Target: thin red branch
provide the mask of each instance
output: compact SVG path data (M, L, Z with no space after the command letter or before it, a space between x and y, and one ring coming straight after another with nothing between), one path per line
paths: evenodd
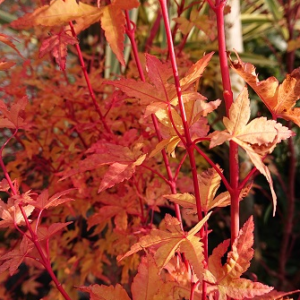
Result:
M87 71L79 44L75 44L75 49L76 47L78 57L83 73L88 89L89 93L94 105L96 110L105 129L108 133L112 133L111 130L106 123L106 122L100 109L100 107L98 103L97 102L95 95L93 91L89 77ZM77 36L72 22L70 21L69 23L73 37L76 38L77 38Z
M216 14L217 19L218 41L220 68L222 79L224 100L225 100L226 115L229 116L229 110L233 102L233 95L231 87L229 68L228 64L226 48L224 21L224 9L227 1L220 0L216 0L214 7L211 2L212 1L208 1L212 8ZM239 168L238 149L238 145L234 142L230 140L229 151L229 156L230 180L231 190L229 190L231 197L231 242L233 243L236 238L237 238L239 230L239 195L240 193L238 185L239 185Z
M131 28L132 24L129 17L128 11L125 11L126 21L126 32L130 40L132 45L133 53L138 69L140 77L143 82L145 82L145 78L143 69L138 55L138 51L135 39L135 27ZM164 148L161 152L162 153L163 159L168 176L169 180L167 180L163 175L162 179L165 180L170 187L172 193L175 194L176 192L176 182L172 172L168 157L166 152ZM162 135L161 135L156 116L153 113L151 116L154 127L159 141L162 141ZM179 205L175 203L174 208L175 206L175 213L178 220L179 220L181 224L181 228L183 231L183 224ZM157 175L162 176L158 172Z

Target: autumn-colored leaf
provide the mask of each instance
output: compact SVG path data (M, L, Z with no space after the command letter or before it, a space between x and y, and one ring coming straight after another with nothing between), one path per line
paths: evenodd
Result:
M9 227L14 227L14 224L19 225L24 225L25 221L19 206L12 198L9 198L8 203L4 203L1 199L0 202L0 218L2 219L0 222L0 228ZM27 217L29 217L33 211L35 207L31 205L25 205L27 206L23 206L23 210L24 210Z
M78 43L77 39L69 35L65 30L59 28L58 32L51 31L51 36L43 41L39 51L39 58L43 57L46 53L50 52L55 59L61 70L65 70L66 65L67 47L68 44L73 45Z
M95 144L85 153L89 154L87 158L79 162L74 169L62 173L63 176L61 180L74 175L80 173L90 170L92 170L104 165L110 165L102 180L98 191L100 192L115 185L116 184L122 182L131 178L135 171L136 167L143 163L146 155L141 153L139 146L133 150L131 150L127 147L122 146L109 143L106 143L101 141L101 142Z
M227 261L223 268L226 276L233 278L238 278L249 268L251 259L253 258L254 252L252 248L254 241L253 233L254 227L253 217L251 216L245 223L242 228L239 232L238 236L235 240L230 251L227 256Z
M20 244L19 248L12 250L5 254L0 257L0 273L1 273L7 269L9 269L9 273L11 277L17 270L19 266L23 261L24 259L33 248L33 244L29 241L25 234L24 236L23 234L23 238ZM2 265L1 261L3 261Z
M0 71L4 71L9 69L17 63L10 61L9 62L1 61L0 64Z
M70 222L60 223L54 223L47 227L43 225L40 225L38 228L37 232L38 240L40 240L40 241L49 239L59 231L63 229L70 224L74 222L71 221Z
M212 30L213 29L215 25L214 21L210 20L208 16L206 15L199 15L199 13L197 9L193 9L190 14L190 15L189 19L186 18L181 16L173 19L179 26L180 31L185 35L189 33L194 26L195 26L206 34L209 38L213 39L215 35Z
M28 203L41 210L47 209L51 207L54 207L66 202L73 201L75 200L69 197L65 198L60 198L63 196L77 189L72 188L55 194L51 197L49 199L49 194L47 189L42 192L37 198L36 201L31 199L32 200L25 201Z
M129 196L124 197L119 197L115 195L113 197L108 195L105 197L105 201L100 201L105 205L99 209L95 214L88 218L88 229L95 225L99 224L106 225L113 217L115 225L118 230L126 230L128 225L128 215L137 215L139 212L136 206L136 200Z
M121 90L129 96L137 98L141 100L141 105L150 106L146 112L145 117L149 116L151 113L155 113L160 110L165 110L169 103L177 107L178 102L175 85L168 82L168 80L172 75L172 70L169 63L162 63L154 56L146 54L146 68L150 82L138 82L132 79L121 79L117 81L106 81L106 83L113 85ZM211 53L206 55L191 67L188 71L186 76L180 80L181 88L183 94L186 99L185 102L188 102L191 97L191 100L200 99L202 100L207 98L195 92L187 91L188 89L202 74L213 54ZM156 92L153 93L154 87Z
M211 137L210 148L211 148L223 143L228 140L232 140L242 147L246 151L255 167L265 176L269 183L272 194L274 208L273 212L275 215L276 205L276 195L273 186L272 178L268 169L262 162L262 157L272 151L276 145L278 143L294 135L292 131L273 120L268 120L264 117L257 118L253 120L248 124L247 124L250 118L250 101L248 97L248 92L246 86L231 107L229 113L229 117L224 117L223 120L226 130L220 132L216 131L208 136Z
M210 215L210 213L188 232L188 233L181 231L178 220L168 215L165 218L165 224L167 231L156 229L151 230L150 234L142 237L141 238L138 243L134 244L128 252L123 255L118 257L119 261L137 252L150 247L155 247L156 251L154 257L158 268L161 269L168 263L178 249L185 253L193 266L195 274L196 274L200 280L203 276L203 267L202 262L204 258L202 242L195 236L207 221Z
M90 294L90 300L117 300L115 299L122 300L131 300L128 295L124 288L119 284L118 283L115 287L113 286L107 286L95 284L87 287L83 286L76 288L79 290Z
M211 168L198 175L199 189L201 202L201 206L204 212L207 212L212 209L216 207L225 207L231 204L231 198L229 192L224 192L215 197L217 191L221 183L221 178L215 169ZM187 193L182 194L178 193L176 194L172 194L164 195L164 197L175 203L176 203L185 208L190 209L190 213L197 213L196 202L195 196L191 194ZM244 198L249 192L249 188L247 186L240 194L239 200Z
M38 25L54 27L67 25L68 22L73 21L78 21L78 26L75 25L77 35L81 31L87 28L92 24L98 21L101 21L101 26L105 33L106 38L116 56L123 66L125 62L123 57L124 39L126 19L122 10L129 10L138 7L139 3L137 0L129 0L125 1L119 0L115 0L110 4L100 8L95 7L76 0L52 0L49 5L45 5L11 23L11 26L15 28L30 28Z
M18 19L14 21L10 24L13 28L21 29L25 29L34 27L39 25L53 27L66 25L69 21L73 21L79 18L84 18L88 21L90 25L100 20L102 13L102 9L86 4L80 1L79 0L78 4L76 0L52 0L49 5L45 5L41 7L36 9L33 13L29 13Z
M249 63L244 63L236 53L238 59L234 61L230 60L232 69L240 75L254 90L268 108L274 118L282 118L286 120L292 121L300 127L300 107L295 108L296 102L300 97L300 68L294 70L291 74L287 74L286 78L281 85L275 77L269 77L268 79L261 81L258 80L258 76L255 72L255 67Z
M156 264L152 257L149 255L142 258L141 262L138 268L138 272L133 281L131 288L133 300L152 300L153 298L159 291L163 282L159 275L159 269Z
M295 293L299 293L300 291L300 290L297 290L289 292L282 292L274 290L272 290L272 291L268 293L258 297L251 298L251 299L256 300L291 300L293 299L287 299L286 297Z
M237 299L251 298L255 296L260 296L271 291L273 288L262 284L258 282L253 282L247 279L241 278L239 277L250 267L250 262L253 257L254 251L252 248L253 244L253 234L254 226L253 219L251 216L248 221L246 221L239 233L232 246L232 250L228 254L226 263L222 266L221 260L228 248L229 244L229 240L226 240L214 249L212 254L209 258L208 265L209 270L215 278L213 285L216 286L220 294L220 299L225 300L227 296Z
M154 56L146 54L146 68L150 83L146 82L137 82L131 79L121 79L118 81L106 81L106 83L111 84L118 88L131 97L139 98L141 105L146 106L145 117L155 114L158 119L162 124L162 133L165 137L156 147L150 155L151 158L162 149L166 147L168 153L172 154L174 150L181 140L178 135L183 135L184 131L181 117L174 107L179 105L175 85L168 82L173 73L169 63L163 63ZM206 116L220 105L220 100L211 101L207 103L205 97L195 91L191 90L190 87L202 74L213 54L211 53L206 55L192 66L187 72L185 77L180 80L182 95L189 126L193 140L206 136L209 130L207 120L202 118ZM155 93L152 92L155 88Z
M7 106L1 99L0 102L0 109L1 113L0 120L0 128L10 128L27 129L31 126L23 120L25 119L21 116L21 114L24 110L27 104L27 98L26 96L19 99L14 103L13 102L10 106L10 110Z
M8 191L10 188L10 186L7 180L5 178L1 180L0 185L0 191L7 192L8 192Z
M146 157L146 153L145 155L140 156L137 160L131 163L115 163L111 164L102 181L98 190L98 192L100 192L115 185L116 184L124 181L130 179L135 172L136 165L137 166L138 166L142 164Z
M129 0L125 1L121 0L114 0L111 4L104 7L102 12L101 19L101 27L105 32L105 36L113 52L114 52L121 64L125 66L125 63L123 55L124 43L124 39L126 20L124 14L122 10L129 10L135 8L139 6L139 2L136 0Z
M31 277L23 282L22 287L22 291L25 295L29 294L38 295L38 291L37 289L42 287L43 285L39 282L37 280L37 276L31 276Z

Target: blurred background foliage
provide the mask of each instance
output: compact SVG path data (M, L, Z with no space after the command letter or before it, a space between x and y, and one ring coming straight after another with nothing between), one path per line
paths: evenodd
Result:
M300 261L299 257L300 241L300 167L299 163L300 143L300 132L298 127L284 121L284 125L291 126L296 135L290 142L280 144L267 160L271 170L278 199L277 215L272 218L272 203L267 183L261 175L255 176L252 194L243 201L241 207L241 220L245 221L252 213L255 217L256 229L256 254L250 270L246 275L253 279L257 275L258 280L273 286L279 290L292 290L300 288ZM240 3L241 36L235 37L242 40L244 51L240 54L242 61L255 64L260 81L274 75L280 82L295 68L300 67L300 0L245 0ZM199 90L210 100L222 97L218 60L217 33L215 15L205 1L181 0L169 0L169 11L172 22L173 36L175 41L178 64L184 66L187 61L197 61L205 52L216 51L199 85ZM85 62L90 73L100 70L101 78L111 78L111 75L117 76L122 73L130 77L138 77L131 53L131 47L127 38L125 42L125 59L127 64L125 68L120 68L119 64L105 41L104 35L97 23L79 35L80 44L85 56ZM136 38L142 61L144 51L166 59L167 47L165 34L159 6L156 0L141 0L139 9L130 12L130 17L136 24ZM39 42L37 37L27 32L17 32L9 27L9 23L25 13L33 10L34 5L33 1L21 0L6 0L0 6L0 32L15 37L18 41L18 35L23 34L17 47L25 57L36 58ZM213 231L210 235L210 245L211 249L230 234L230 217L228 209L218 209L211 218L211 226ZM4 284L17 299L40 299L22 288L22 282L41 275L30 274L24 265L19 273ZM224 168L226 174L228 159L227 149L221 148L209 152L210 157ZM269 115L259 98L252 91L250 95L253 116ZM15 53L1 44L0 54L8 60L18 61L18 66L25 62ZM213 129L220 129L223 111L222 107L210 118ZM71 45L68 55L67 68L72 68L77 59L74 49ZM249 171L249 160L241 153L242 162L241 169L241 176ZM2 92L9 73L1 72L0 94ZM0 233L0 244L5 245L10 233ZM17 152L20 147L17 143L10 142L11 153ZM208 167L202 159L198 157L198 164L201 169ZM81 234L87 238L86 225L83 220ZM4 142L9 132L1 132L0 142ZM43 176L50 176L51 170L42 168ZM50 282L46 275L42 275L46 278L39 277L42 284ZM47 0L35 2L36 6L47 4ZM41 163L47 164L46 157L39 157ZM102 0L100 5L107 5L109 1ZM83 1L95 5L97 1ZM14 159L7 155L6 162ZM225 12L230 13L230 6L228 5ZM46 81L48 77L40 70ZM69 80L74 80L71 72ZM34 169L28 165L23 168Z

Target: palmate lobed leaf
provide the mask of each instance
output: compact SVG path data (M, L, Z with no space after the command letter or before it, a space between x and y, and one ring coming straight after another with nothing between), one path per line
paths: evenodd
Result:
M220 132L216 131L209 135L211 139L210 144L210 148L214 147L223 143L231 140L235 142L244 149L257 169L265 176L269 184L271 190L273 201L273 213L274 215L276 210L277 198L273 187L273 183L269 169L262 163L262 157L267 154L272 152L276 144L294 135L292 131L273 120L268 120L264 117L257 118L253 120L248 124L247 124L250 118L250 101L248 97L248 92L246 86L231 107L229 111L229 117L224 117L223 121L226 128L226 130Z
M124 43L124 39L126 20L124 14L122 10L129 10L135 8L139 6L139 2L136 0L125 0L127 1L119 0L115 0L109 5L103 7L101 18L101 27L105 32L105 36L111 48L115 54L122 65L125 66L125 63L123 55Z
M101 182L100 186L98 190L99 193L106 189L113 187L115 184L120 183L131 178L135 171L136 166L138 166L142 164L146 157L146 153L145 155L140 156L137 160L131 163L115 163L111 164L108 170L105 174L104 177Z
M160 275L160 270L157 266L156 263L151 255L148 255L142 258L138 268L138 272L134 278L131 286L132 300L176 300L187 299L190 294L190 285L181 285L168 274ZM118 284L115 286L107 286L94 284L88 287L82 286L77 288L78 290L89 293L91 300L130 300L124 288ZM200 300L201 298L198 292L194 294L194 299Z
M300 97L300 68L295 69L291 74L287 74L286 78L281 85L275 77L269 77L268 79L261 81L258 80L258 76L255 72L255 67L249 63L244 63L236 53L238 59L235 61L230 60L231 68L237 73L251 86L267 107L272 114L273 118L282 118L286 120L292 121L300 127L300 107L295 108L296 102Z
M105 81L105 83L110 84L120 89L129 96L140 99L140 104L146 106L145 117L155 114L162 125L162 130L167 132L167 136L156 147L150 154L150 158L166 147L168 153L174 156L174 151L181 140L178 135L183 135L184 133L181 117L174 107L179 106L175 84L171 83L169 79L173 76L173 72L169 62L163 63L153 55L146 54L146 69L148 74L149 82L136 81L132 79L121 79L117 81ZM209 53L197 62L189 69L184 77L180 81L182 96L185 108L188 124L190 128L193 140L206 136L209 130L207 120L200 117L205 117L209 113L216 109L220 104L221 100L212 101L207 103L205 97L190 88L202 75L213 53ZM155 88L155 93L152 92Z
M7 268L9 271L10 276L14 275L16 272L18 268L25 258L31 251L34 247L32 242L30 242L26 236L27 235L23 235L23 238L20 244L19 248L14 249L8 252L0 257L0 264L1 262L0 269L0 273L4 272Z
M290 300L294 300L286 297L295 293L299 293L300 291L300 290L297 290L289 292L284 292L273 290L272 291L268 293L258 297L254 297L252 298L250 299L256 300ZM248 298L244 300L251 300L249 299Z
M65 70L66 66L67 46L68 44L73 45L78 43L77 39L71 36L64 30L60 28L57 33L52 31L52 36L44 40L39 50L39 56L40 58L47 54L49 51L55 59L61 70Z
M24 225L25 221L19 206L17 202L11 198L9 198L7 203L4 203L1 199L0 202L0 218L2 219L0 222L0 228L3 228L8 227L13 228L14 224L19 225ZM29 217L34 210L36 208L32 205L24 205L23 209L27 217ZM21 197L20 195L17 196Z
M159 269L156 264L153 258L149 255L142 258L138 268L138 272L133 281L131 288L133 300L152 300L154 296L158 293L163 283L159 275Z
M73 201L75 200L69 197L65 198L60 198L63 196L75 190L77 190L76 188L72 188L61 192L59 192L50 197L49 198L49 193L47 189L42 191L42 193L38 196L36 200L31 200L33 199L26 200L26 203L30 204L39 209L42 210L57 206L63 203L70 202L68 201Z
M253 258L254 250L252 249L253 243L253 232L254 228L253 217L250 217L248 221L246 221L234 242L231 250L228 254L226 263L222 265L221 260L228 248L231 241L227 240L220 244L214 249L212 254L209 258L208 265L209 270L215 278L213 282L211 282L218 290L220 295L220 299L225 300L229 297L236 299L250 298L263 295L271 291L274 288L262 284L258 282L253 282L247 279L240 278L243 273L249 268L251 259Z
M41 225L39 226L37 232L38 240L40 241L44 240L48 240L55 234L63 229L70 224L74 222L72 221L68 222L62 223L54 223L52 224L48 227Z
M121 79L117 81L107 81L104 83L110 84L120 89L129 96L141 99L141 104L147 106L152 104L154 109L151 109L151 113L155 113L163 108L163 110L167 108L168 102L177 107L178 102L175 85L168 82L168 80L172 75L172 71L169 63L162 63L159 59L152 55L146 54L146 70L147 70L150 83L146 82L136 81L132 79ZM193 65L187 72L185 77L180 80L181 89L183 94L202 74L213 54L214 53L209 53ZM165 104L163 105L158 105L156 111L154 108L156 104ZM153 92L154 86L156 89L154 94ZM201 99L205 98L199 94ZM146 116L150 116L149 112Z
M0 109L1 113L0 120L0 128L4 128L23 129L28 129L32 126L27 122L25 121L22 115L28 102L27 96L23 96L25 97L19 98L15 102L10 105L10 109L1 99L0 102Z
M124 288L119 284L118 283L115 287L113 286L107 286L95 284L87 287L85 286L77 287L77 289L83 292L89 293L90 295L90 300L117 300L115 299L122 300L131 300L128 295Z
M240 230L238 236L235 240L230 251L227 256L227 261L223 268L225 273L227 277L236 278L240 278L241 275L249 268L251 259L253 258L254 252L252 248L254 241L253 233L254 227L253 217L251 216L248 220L243 226Z
M201 206L204 212L207 212L212 209L216 207L225 207L231 204L231 198L229 192L224 192L215 197L217 191L221 183L221 178L214 168L209 168L208 170L204 171L198 175L198 180L200 188L199 193L200 191ZM190 209L190 213L197 213L196 202L195 196L191 194L187 193L182 194L178 193L176 194L169 194L162 196L175 203L176 203L185 208ZM247 195L249 191L249 187L245 187L240 193L239 200L241 200Z
M137 143L132 150L127 147L110 143L103 142L101 141L91 146L86 152L87 158L78 162L73 169L61 173L62 178L59 180L63 180L71 176L73 176L79 173L96 169L104 165L110 165L103 178L100 184L98 192L101 192L115 185L131 178L135 171L137 166L141 165L146 158L146 154L142 154L140 150L142 144Z
M187 233L182 231L180 228L178 220L169 216L166 216L165 221L167 231L156 229L151 230L150 234L140 238L139 242L133 245L129 251L123 255L118 256L119 261L137 252L145 249L151 247L155 250L154 258L157 266L160 270L167 265L167 264L175 254L175 253L179 248L189 259L191 264L192 264L199 279L203 278L204 269L202 263L204 259L203 250L203 246L200 238L195 236L207 221L211 213L209 213Z
M79 18L84 18L89 19L89 25L93 24L99 20L102 14L102 9L80 2L77 3L76 0L52 0L49 5L45 5L37 9L33 12L29 13L18 19L14 21L10 24L13 28L20 29L26 29L31 28L38 25L43 26L50 26L48 27L61 26L66 25L69 21L73 21Z
M169 273L161 272L156 263L151 255L147 255L146 257L142 257L141 262L139 266L137 275L134 278L133 283L131 287L132 295L132 300L175 300L188 299L190 295L190 284L184 280L180 280L179 277L185 276L187 273L183 264L180 266L185 269L178 268L174 269L174 265L170 265L168 264L167 268ZM200 294L196 293L194 295L194 299L200 300ZM170 273L174 273L171 276ZM176 267L178 266L176 263Z
M26 29L38 26L45 26L49 27L64 26L71 21L78 21L78 23L75 27L76 34L87 28L94 23L101 21L101 26L105 33L106 38L116 56L123 66L125 63L123 56L125 27L126 20L122 10L136 8L140 3L136 0L129 0L125 1L121 0L115 0L110 4L100 8L92 6L76 0L52 0L49 5L45 5L37 9L33 12L27 14L11 23L11 27L18 29ZM64 62L58 62L63 70ZM51 52L55 51L55 56L58 56L56 52L58 49L57 47ZM61 52L64 49L60 49Z
M224 116L223 122L227 130L231 136L244 142L251 144L272 144L277 136L276 143L278 143L282 140L286 139L293 135L292 131L273 120L268 120L264 117L257 118L253 120L248 124L247 124L250 118L250 101L248 95L248 91L246 87L245 87L231 107L229 111L229 118ZM269 151L273 150L271 146Z

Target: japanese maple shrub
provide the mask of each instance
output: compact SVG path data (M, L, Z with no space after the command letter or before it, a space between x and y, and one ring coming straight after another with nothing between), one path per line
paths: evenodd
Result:
M254 222L252 216L240 227L239 203L251 192L254 176L261 172L269 184L275 215L277 200L270 171L265 162L278 144L293 137L292 124L300 126L300 108L294 106L300 95L300 69L293 70L281 84L274 76L260 82L252 64L243 62L237 53L235 61L228 57L225 45L224 18L225 1L190 2L177 4L177 24L171 29L166 0L158 0L157 17L146 44L149 53L139 55L135 34L138 29L130 17L129 11L141 5L142 9L155 4L128 0L100 1L52 0L49 4L42 0L37 7L9 24L7 28L18 30L19 39L25 41L22 55L16 47L14 39L3 33L0 40L14 51L16 58L0 62L1 80L0 125L2 129L0 165L3 171L3 178L0 184L2 199L0 203L0 228L4 228L0 253L0 290L0 299L12 299L22 295L20 299L81 299L82 295L89 295L90 299L150 300L155 299L208 299L212 300L239 299L280 299L292 293L275 291L272 287L245 277L254 253ZM195 25L213 38L217 35L218 55L211 52L203 54L195 62L183 51L189 33ZM217 210L230 205L231 219L231 239L222 240L209 254L210 221ZM250 102L247 85L234 100L229 75L229 68L241 76L256 93L270 112L272 119L262 116L251 118ZM199 92L199 82L205 75L205 69L213 70L212 58L218 56L221 69L223 99L209 100ZM107 56L101 54L107 42L125 71L124 75L112 74L118 79L108 80L104 63ZM92 35L89 49L82 50L78 35L100 21L102 39ZM224 166L214 162L215 148L228 148L228 170L223 171ZM216 35L207 32L196 19L203 7L217 17L205 15ZM167 49L154 48L153 40L159 39L158 24L162 21ZM16 293L8 288L9 276L19 276L21 291ZM125 35L130 40L133 58L128 62L123 55ZM46 272L52 281L47 288L47 295L42 290L41 276ZM246 174L239 172L243 157L249 160L252 166ZM192 8L194 13L183 29L181 14ZM185 37L179 47L174 46L174 39L179 28ZM289 122L288 127L276 119L283 119ZM22 64L15 64L18 55L23 60ZM38 50L31 46L32 40L39 45ZM22 273L19 266L25 266L27 270ZM72 54L67 58L67 46ZM162 213L167 207L170 213Z

